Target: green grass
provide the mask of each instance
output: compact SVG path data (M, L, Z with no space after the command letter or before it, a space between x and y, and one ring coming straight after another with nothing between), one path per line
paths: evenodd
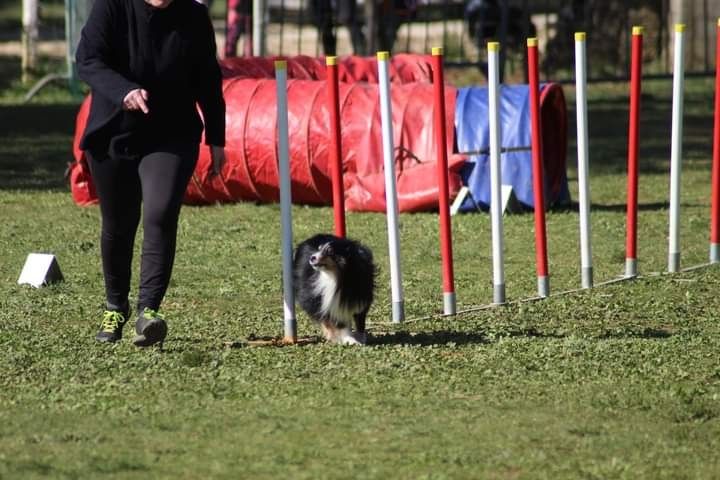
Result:
M172 328L164 350L137 350L126 340L115 346L99 345L93 339L103 302L98 239L98 208L77 208L61 179L70 150L76 104L57 101L51 105L0 105L0 396L0 478L649 478L716 478L720 469L720 323L720 271L713 267L672 275L651 275L666 268L670 82L646 82L642 121L639 261L643 279L441 319L440 264L435 214L402 215L400 222L408 323L390 325L389 274L384 215L349 213L347 230L373 248L380 268L377 300L370 313L371 345L366 348L343 348L320 343L299 347L251 347L248 338L281 335L282 321L278 206L247 204L183 208L175 270L164 308ZM627 107L624 85L594 85L590 93L593 256L597 282L615 278L624 270L624 174ZM685 267L707 261L712 84L709 80L688 81L682 193L682 262ZM492 297L489 216L470 213L453 218L456 288L461 310L489 304ZM507 290L510 301L527 298L535 294L533 218L530 214L505 217ZM578 216L575 208L548 213L551 286L556 293L579 287ZM33 250L57 254L66 282L38 290L15 284L26 255ZM296 240L333 227L331 209L296 206L293 210ZM576 195L574 132L571 127L568 159L573 199ZM299 313L299 335L318 334L304 315ZM569 108L573 106L572 89L566 88Z

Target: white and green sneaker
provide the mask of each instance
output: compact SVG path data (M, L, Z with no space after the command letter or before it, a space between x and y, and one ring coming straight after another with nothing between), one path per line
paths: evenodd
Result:
M155 310L146 307L143 311L139 313L136 323L135 329L137 334L133 340L133 342L136 346L145 347L163 342L167 334L167 324L161 315Z
M101 326L95 337L97 341L101 342L112 343L119 341L122 337L122 330L126 322L129 315L129 311L104 310Z

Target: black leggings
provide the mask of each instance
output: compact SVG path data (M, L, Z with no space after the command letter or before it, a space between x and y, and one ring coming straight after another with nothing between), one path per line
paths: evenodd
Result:
M169 283L174 261L178 220L183 196L196 164L199 146L195 144L156 150L142 155L117 157L86 152L93 180L98 194L102 219L101 252L108 308L123 308L128 302L134 241L141 215L141 203L145 203L142 210L144 234L142 249L138 306L140 312L146 307L157 310L164 296Z

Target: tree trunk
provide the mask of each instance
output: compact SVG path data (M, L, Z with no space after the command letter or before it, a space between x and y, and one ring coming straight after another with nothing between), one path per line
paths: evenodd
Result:
M376 9L377 8L375 0L365 0L364 5L364 11L366 30L365 34L367 41L366 45L368 55L374 55L377 48L377 41Z
M252 9L253 27L252 31L253 51L253 56L262 57L266 55L265 30L265 24L266 4L265 0L253 0Z
M30 72L36 68L37 60L38 22L38 0L23 0L23 10L22 21L23 25L22 34L22 58L21 62L22 74L22 82L28 82Z

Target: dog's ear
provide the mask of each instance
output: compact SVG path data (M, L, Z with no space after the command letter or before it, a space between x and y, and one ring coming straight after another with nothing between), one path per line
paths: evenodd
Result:
M364 246L360 245L357 249L358 255L365 261L369 263L373 263L373 256L372 251L368 248Z

